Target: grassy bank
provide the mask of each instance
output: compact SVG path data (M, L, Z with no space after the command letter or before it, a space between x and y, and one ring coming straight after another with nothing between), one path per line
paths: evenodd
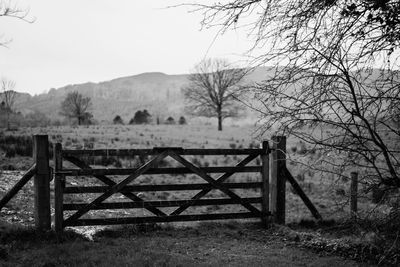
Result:
M198 225L190 227L153 226L137 227L132 226L100 231L89 240L73 232L66 232L63 237L57 237L52 233L37 235L31 230L15 229L3 231L1 235L0 265L5 266L330 266L358 266L358 263L335 256L328 256L320 257L315 253L290 245L290 242L275 229L266 230L262 229L256 224L224 223L203 223Z

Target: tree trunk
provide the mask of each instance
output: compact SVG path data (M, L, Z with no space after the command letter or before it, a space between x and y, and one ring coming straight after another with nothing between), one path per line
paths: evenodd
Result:
M217 118L218 116L218 131L222 131L222 113L220 109L217 113L218 113Z
M82 117L78 116L78 125L81 125L81 118Z

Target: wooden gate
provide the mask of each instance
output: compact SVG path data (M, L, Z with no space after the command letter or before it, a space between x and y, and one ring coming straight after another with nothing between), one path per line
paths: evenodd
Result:
M148 149L72 150L63 150L61 144L54 145L55 203L55 227L58 232L68 226L99 225L124 224L210 220L249 218L260 218L266 225L269 214L269 158L270 150L267 142L263 142L263 148L257 149L186 149L174 147L167 147ZM108 156L129 157L139 156L150 159L137 168L127 168L103 169L93 168L81 158L88 157ZM146 185L133 183L139 176L154 174L195 174L206 183L168 184L158 184ZM225 155L246 156L235 166L225 166L203 167L195 165L184 157L189 156L208 155L221 156ZM106 218L81 218L91 210L114 209L137 209L139 208L145 209L153 215L147 216L120 217ZM189 199L169 200L144 200L137 192L174 191L200 191ZM209 205L229 205L239 205L244 208L245 212L218 213L208 214L183 214L189 207ZM105 186L66 186L66 180L71 177L80 177L83 176L93 176L102 182ZM64 197L68 194L88 194L91 193L102 193L89 203L64 203ZM226 182L234 173L259 173L260 180L256 182ZM259 188L261 193L258 197L241 197L232 189L250 189ZM169 156L183 167L158 167L159 163ZM106 200L116 193L120 193L131 202L107 202ZM223 192L226 198L205 198L203 197L213 189ZM78 169L68 169L63 167L64 160L74 164ZM159 208L176 207L172 212L166 213ZM247 165L256 158L260 158L259 165ZM109 176L125 176L125 178L117 180ZM220 173L217 178L213 178L210 174Z
M69 226L143 223L252 218L261 218L263 225L267 227L270 217L274 223L285 224L286 181L288 181L316 219L321 221L322 217L286 167L286 138L282 136L273 136L271 150L266 140L262 144L262 149L187 149L172 147L168 147L149 149L95 150L63 150L61 144L54 144L54 172L49 163L49 144L47 135L37 135L33 137L34 149L34 164L0 201L0 209L6 205L30 179L34 177L35 222L37 230L46 231L51 229L50 181L53 173L55 178L54 189L55 230L59 232ZM84 157L111 156L128 157L139 156L143 159L150 156L150 159L137 168L94 169L84 160ZM173 175L194 173L207 183L198 183L176 184L132 184L139 176L155 174L168 174ZM203 167L192 163L183 156L193 156L220 155L246 156L236 166L210 167ZM140 209L146 210L152 214L148 216L114 217L110 218L80 218L90 211L106 209ZM177 191L196 191L200 191L188 199L160 200L145 200L137 192ZM205 206L211 205L236 205L244 208L245 212L184 214L190 207ZM102 182L101 186L93 186L83 183L84 186L66 186L66 180L74 176L91 176ZM90 194L93 193L102 194L87 203L64 203L64 196L74 194ZM233 174L246 172L260 174L258 182L226 182ZM238 189L257 189L261 192L256 197L240 196L232 190ZM159 163L168 156L181 164L181 167L158 167ZM105 202L109 198L118 193L130 200L129 202ZM212 190L220 190L226 198L204 198ZM67 161L79 168L68 169L62 166ZM260 164L248 166L255 158L260 158ZM173 207L172 212L165 212L159 208ZM215 173L221 173L216 179L209 175ZM122 177L128 175L121 180L117 180L110 176Z

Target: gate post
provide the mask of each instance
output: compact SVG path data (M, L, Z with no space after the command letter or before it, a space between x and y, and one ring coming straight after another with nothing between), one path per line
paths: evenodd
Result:
M47 135L33 135L33 157L36 164L36 173L34 177L34 205L35 225L37 230L42 231L51 230L50 198L50 179L49 156L49 144Z
M54 188L54 197L55 219L55 230L58 234L62 232L63 228L63 202L64 176L58 173L62 170L62 146L59 142L54 145L54 151L53 155L54 159L54 171L55 175Z
M262 167L261 171L262 181L262 217L261 219L263 227L268 227L269 221L269 214L270 216L269 209L269 196L270 192L269 187L270 186L269 181L269 174L270 168L269 155L270 151L268 141L263 141L262 145L262 149L263 151L261 155L261 161Z
M351 179L350 198L350 214L352 219L356 219L357 217L357 200L358 182L358 173L356 172L351 172Z
M286 166L286 136L272 136L273 146L273 150L271 154L272 161L271 164L271 203L270 207L274 217L274 221L279 224L285 224L285 209L286 187L286 179L284 173Z

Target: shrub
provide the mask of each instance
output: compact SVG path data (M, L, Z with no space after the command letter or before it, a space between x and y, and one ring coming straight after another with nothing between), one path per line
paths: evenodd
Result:
M8 157L13 157L17 155L22 156L32 156L33 145L32 138L29 136L0 136L0 149L4 151L7 158Z
M175 124L175 121L173 117L168 117L165 122L165 124Z
M179 119L178 123L181 125L187 124L187 122L185 118L186 117L181 116Z
M129 124L146 124L150 122L151 120L151 116L145 108L143 111L140 111L140 110L135 113L134 117L130 120Z
M122 119L118 114L117 116L115 116L113 120L113 124L117 124L124 125L124 123Z

